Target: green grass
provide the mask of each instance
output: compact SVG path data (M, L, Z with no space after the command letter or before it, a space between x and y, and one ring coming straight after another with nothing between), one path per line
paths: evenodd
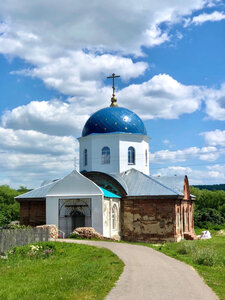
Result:
M55 299L103 299L115 284L123 270L124 264L117 256L107 249L75 244L59 243L50 242L46 243L37 243L43 247L41 250L32 252L30 246L21 247L16 249L15 253L8 256L8 259L0 259L0 300L28 299L36 300ZM43 250L48 248L48 252Z
M167 243L160 245L148 244L144 244L150 247L176 259L180 260L194 267L203 278L207 285L211 287L212 289L217 295L221 300L225 300L225 236L216 236L216 232L209 231L213 234L212 239L206 240L186 241L182 241L179 243ZM198 234L203 230L199 230Z

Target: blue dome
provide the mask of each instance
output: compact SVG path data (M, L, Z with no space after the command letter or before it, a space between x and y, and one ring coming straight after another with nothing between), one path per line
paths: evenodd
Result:
M83 129L82 134L83 137L91 134L108 133L127 133L147 135L146 129L143 122L138 115L131 111L125 108L119 107L108 107L100 110L94 113L87 121Z

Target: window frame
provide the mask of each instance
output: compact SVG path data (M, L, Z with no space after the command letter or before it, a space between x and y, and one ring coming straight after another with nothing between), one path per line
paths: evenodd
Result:
M87 166L88 162L88 154L87 149L84 149L84 166Z
M101 151L101 164L105 165L106 164L110 164L110 148L108 146L104 146Z
M135 165L136 163L136 155L135 151L136 152L134 147L132 146L131 145L128 149L128 165Z

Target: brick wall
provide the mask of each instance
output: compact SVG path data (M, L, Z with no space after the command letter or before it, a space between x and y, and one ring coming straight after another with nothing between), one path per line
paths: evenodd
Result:
M35 226L42 225L46 224L46 201L44 200L35 200L29 201L25 200L21 200L20 203L20 224L22 225L26 225Z
M127 197L122 199L121 203L122 223L122 235L124 240L132 241L147 242L170 241L176 241L176 221L175 206L176 200L172 199L160 199L158 198L154 199L147 197Z

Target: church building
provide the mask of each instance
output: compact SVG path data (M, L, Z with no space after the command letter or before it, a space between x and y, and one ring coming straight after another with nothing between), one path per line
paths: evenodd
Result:
M64 178L48 182L37 188L16 198L20 203L20 220L21 224L36 226L46 224L55 224L67 237L76 227L92 227L104 236L130 241L151 242L178 241L184 238L189 239L194 239L193 204L195 197L190 194L187 176L153 177L149 175L149 138L144 124L138 115L127 109L117 105L114 83L115 74L113 74L113 93L110 107L103 108L91 115L84 126L79 142L80 147L79 156L80 172L75 170Z

